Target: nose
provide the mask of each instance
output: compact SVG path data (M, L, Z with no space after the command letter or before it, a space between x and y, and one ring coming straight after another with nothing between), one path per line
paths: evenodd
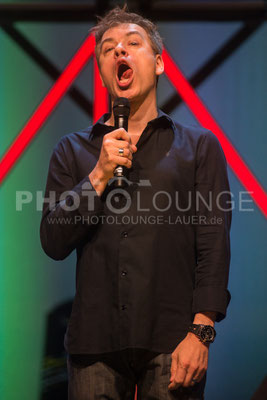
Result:
M115 49L115 56L117 57L121 56L119 55L125 56L127 55L127 51L126 50L122 44L118 44Z

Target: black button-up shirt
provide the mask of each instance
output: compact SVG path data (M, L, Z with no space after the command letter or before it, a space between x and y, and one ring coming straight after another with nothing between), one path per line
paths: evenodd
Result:
M83 131L64 136L54 149L50 163L40 232L43 250L55 260L64 260L75 248L77 253L76 292L65 340L66 350L70 353L100 353L132 348L141 348L161 352L171 352L185 336L195 313L205 311L216 311L218 322L225 316L230 297L227 287L230 255L229 234L231 219L230 198L225 157L218 141L212 133L203 128L182 126L159 110L158 117L148 123L137 143L137 152L133 154L132 168L126 171L127 185L121 189L111 179L101 197L97 195L88 177L99 157L103 136L115 128L103 124L109 115L103 116L96 124Z

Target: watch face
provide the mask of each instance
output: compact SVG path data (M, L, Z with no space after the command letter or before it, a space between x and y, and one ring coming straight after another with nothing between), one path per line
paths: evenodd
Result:
M200 334L201 336L201 340L202 338L203 342L210 342L214 340L214 329L213 331L212 327L203 327L203 329L202 329Z

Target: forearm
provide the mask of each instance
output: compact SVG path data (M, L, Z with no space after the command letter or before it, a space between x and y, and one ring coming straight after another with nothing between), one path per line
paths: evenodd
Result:
M109 178L105 177L101 169L96 164L96 166L91 172L88 176L93 187L98 195L99 196L101 196L104 191L109 179Z
M214 326L214 325L216 318L217 313L215 312L209 312L211 311L207 312L196 313L194 317L193 323L196 324L201 324Z
M212 320L211 316L206 314L203 310L212 310L216 313L216 321L220 321L225 317L228 304L230 300L230 294L227 289L229 272L230 258L230 237L231 215L231 200L226 161L222 150L214 134L208 133L201 141L198 148L196 177L195 180L195 189L205 201L198 203L197 215L204 217L206 222L196 225L196 236L197 264L195 270L195 283L192 310L198 321L199 317L198 314L205 314L204 317L200 315L201 320L207 316ZM205 206L209 203L209 207Z
M72 204L68 202L68 196L63 200L59 201L60 196L58 192L56 195L56 203L44 204L43 213L40 229L40 234L42 246L47 255L56 260L61 260L68 256L79 244L86 237L91 226L95 227L95 222L92 226L92 216L96 216L100 215L103 209L103 204L100 198L92 187L92 186L87 176L69 192L73 194L69 199L74 199ZM46 198L49 194L55 187L47 185Z

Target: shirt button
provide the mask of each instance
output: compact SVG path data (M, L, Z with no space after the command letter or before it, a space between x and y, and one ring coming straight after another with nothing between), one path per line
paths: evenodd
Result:
M122 277L123 276L127 275L127 271L123 270L121 273Z
M121 236L125 238L129 237L128 236L128 232L124 231L125 232L122 232Z
M125 310L127 308L126 305L122 305L121 308L121 310Z

